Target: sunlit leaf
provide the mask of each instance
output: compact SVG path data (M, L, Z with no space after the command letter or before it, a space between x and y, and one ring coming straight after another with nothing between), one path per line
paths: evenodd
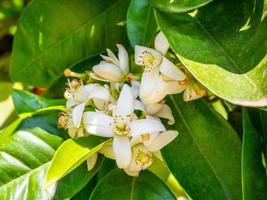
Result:
M71 139L66 140L58 149L55 154L46 176L46 185L49 186L63 177L75 169L89 157L96 153L102 148L105 143L107 139L94 136L89 136L87 137Z

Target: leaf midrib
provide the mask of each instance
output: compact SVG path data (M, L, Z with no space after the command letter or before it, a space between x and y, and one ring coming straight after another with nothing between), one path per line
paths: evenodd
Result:
M89 19L87 19L85 23L80 25L79 27L78 27L72 32L61 39L56 41L56 42L50 45L42 51L40 52L38 56L37 56L26 64L24 68L21 69L21 72L25 71L29 66L29 65L38 60L42 57L44 53L48 51L50 49L61 43L70 37L77 32L78 32L83 28L94 21L95 20L100 16L107 13L110 10L114 7L115 7L123 0L119 0L111 6L99 13L93 17Z
M194 142L194 143L199 151L201 156L202 156L210 168L214 175L215 175L216 179L221 186L222 190L223 188L224 193L227 198L225 199L231 199L226 189L225 188L223 183L216 173L211 163L206 159L205 155L202 151L200 147L193 136L193 133L192 135L190 127L187 123L185 119L182 114L181 110L179 108L176 104L174 97L171 94L170 98L172 102L183 123L190 134L191 137Z

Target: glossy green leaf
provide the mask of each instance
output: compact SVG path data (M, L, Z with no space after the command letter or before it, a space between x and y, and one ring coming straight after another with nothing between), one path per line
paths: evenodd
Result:
M20 19L13 47L11 74L13 80L37 86L43 86L50 85L64 69L70 66L88 56L103 51L107 48L115 48L116 43L126 44L127 40L125 27L122 22L126 20L126 13L129 2L128 0L78 0L74 1L62 0L55 1L53 0L34 0L24 11Z
M106 138L102 138L94 136L91 135L91 136L66 140L57 150L53 158L53 159L46 176L46 185L49 186L63 177L72 171L85 161L89 157L98 152L103 146L107 140Z
M44 176L50 161L56 149L60 145L61 141L59 137L51 135L44 131L38 128L33 128L35 129L20 130L9 137L9 141L4 145L0 149L0 200L26 199L28 200L35 199L50 199L54 192L55 187L53 186L48 190L44 190Z
M123 170L115 169L109 173L98 183L91 196L89 200L104 200L108 199L129 200L155 200L153 199L160 200L175 200L175 197L171 193L164 183L156 176L149 171L145 171L141 173L139 177L132 177L127 175Z
M183 63L189 70L201 83L218 96L236 104L248 106L267 106L267 82L265 81L267 77L266 69L267 54L267 41L266 37L267 23L266 17L261 22L262 1L255 2L250 0L242 1L235 0L233 1L225 0L223 1L215 1L200 9L192 15L186 14L168 14L157 11L157 18L160 27L168 39L172 48Z
M130 42L133 48L136 45L141 45L150 46L153 42L155 36L157 32L157 26L152 8L149 4L148 0L132 0L127 13L127 31Z
M243 200L263 199L266 197L267 187L267 178L265 169L263 166L262 158L263 144L262 138L260 133L256 131L252 122L250 118L249 112L245 109L243 109L243 134L242 157L242 178L243 196Z
M237 200L241 200L241 143L237 135L233 129L223 117L211 108L208 104L201 100L190 102L184 102L180 95L172 95L167 100L167 104L171 106L174 117L176 121L173 126L168 126L167 129L171 129L178 130L179 136L170 144L163 149L162 153L169 168L182 186L192 199L203 200L223 200L228 199Z
M65 104L65 100L63 99L46 99L40 96L34 94L27 91L14 89L12 93L12 97L15 107L16 111L18 114L25 113L31 113L37 111L37 110L46 108L51 107L63 105Z
M173 0L169 1L163 0L150 0L151 5L165 12L172 12L176 13L185 12L195 9L196 9L205 5L212 1L213 0Z

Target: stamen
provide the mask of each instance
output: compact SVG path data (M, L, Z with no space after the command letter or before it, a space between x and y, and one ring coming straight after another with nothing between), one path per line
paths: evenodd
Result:
M144 152L140 150L138 150L137 157L135 161L137 165L141 166L144 169L151 165L153 161L152 156L152 154L148 152Z

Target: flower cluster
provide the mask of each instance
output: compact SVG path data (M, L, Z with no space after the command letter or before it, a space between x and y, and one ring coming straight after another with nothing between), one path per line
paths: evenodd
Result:
M145 67L141 76L134 75L129 72L129 57L127 51L122 45L118 44L118 57L111 50L107 49L107 55L101 55L103 60L92 68L92 72L82 75L66 69L65 76L76 78L68 82L68 87L65 92L66 104L66 113L59 117L59 126L68 129L68 133L72 137L88 136L89 134L112 139L98 152L109 158L116 160L118 167L123 169L128 174L134 176L138 176L139 172L149 167L153 162L154 155L161 159L160 150L177 137L178 133L176 130L166 130L161 120L166 119L169 124L174 124L174 118L168 105L163 102L166 95L180 93L184 91L184 100L187 101L201 97L205 94L205 90L184 70L173 63L166 56L169 45L164 35L160 32L156 37L155 42L155 49L141 46L135 46L135 64ZM88 159L88 169L92 168L97 158L97 153Z

